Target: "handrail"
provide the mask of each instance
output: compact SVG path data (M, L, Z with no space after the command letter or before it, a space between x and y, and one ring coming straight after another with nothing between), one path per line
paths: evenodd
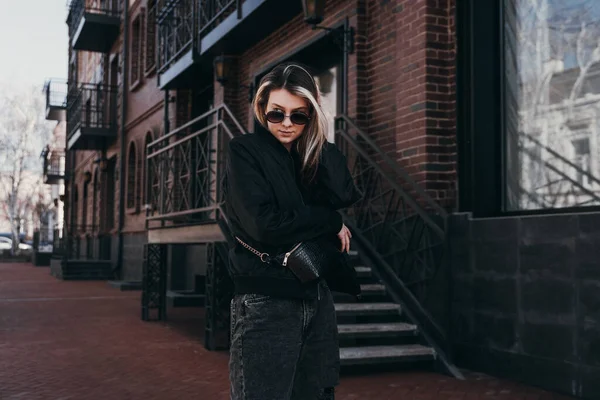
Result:
M591 180L600 185L600 180L596 177L588 172L582 169L577 165L573 163L559 153L555 151L549 147L543 144L532 136L526 133L522 132L519 134L531 141L536 145L549 153L553 156L569 166L575 169L577 172L582 174ZM543 160L545 164L549 163L545 160Z
M399 175L410 185L412 190L414 190L425 200L427 204L441 216L445 218L447 214L446 210L439 205L435 200L424 191L422 187L418 184L393 160L361 129L346 115L342 114L336 117L336 126L338 125L337 121L343 121L353 128L364 142L370 146L375 152L379 156L385 161L387 165L391 168ZM340 133L349 138L351 137L341 129L336 131L336 133ZM404 195L408 196L403 189L399 189ZM372 160L368 155L367 157ZM385 174L388 179L390 178Z
M193 219L195 224L207 223L219 211L217 207L220 203L221 192L219 183L215 186L213 182L220 182L223 162L226 156L226 142L235 136L227 123L231 122L242 135L247 132L237 120L227 105L221 104L176 128L147 145L146 160L149 170L149 176L156 176L156 182L151 186L149 195L151 210L146 216L147 227L149 222L160 222L164 225L165 220L176 220L180 223L184 223L186 219ZM182 179L174 179L174 175L180 175Z
M236 0L231 0L227 3L221 6L221 8L215 12L212 10L216 5L214 0L205 0L201 2L204 6L208 5L211 10L213 11L212 15L205 16L204 9L201 5L199 8L198 17L198 35L201 39L204 35L202 34L216 21L223 16L234 3L236 3L239 10L240 6L240 2ZM205 21L202 21L203 17L209 17Z
M169 139L173 136L185 130L196 123L206 118L212 114L217 114L219 111L224 110L235 125L238 130L245 134L247 132L237 120L233 115L229 107L224 103L223 103L218 106L204 113L199 116L172 130L167 134L149 143L148 143L147 147L151 147L156 145ZM222 123L222 120L217 121ZM184 137L189 139L189 136Z
M445 234L443 229L431 217L398 183L390 174L384 171L381 167L356 140L343 129L337 129L336 134L341 135L352 144L354 148L381 176L385 178L388 184L400 194L403 198L414 210L438 235L443 237ZM359 128L345 115L336 116L336 122L342 120L354 129L360 138L364 142L391 167L393 171L404 179L411 187L415 191L421 195L427 204L445 220L448 214L442 207L438 204L404 171L388 156L381 149L366 133Z
M387 283L393 289L389 293L393 301L401 305L404 314L410 321L418 326L419 332L425 342L435 350L437 357L447 371L456 378L463 380L464 376L460 370L453 364L447 352L448 342L448 337L430 314L402 281L398 278L393 269L376 250L364 235L354 226L352 222L345 218L344 221L351 229L354 235L358 249L363 256L367 266L371 267L377 278Z
M449 374L462 379L462 374L452 363L446 352L449 346L447 335L424 304L429 282L441 275L437 273L444 268L448 244L445 230L448 213L432 198L362 130L346 115L341 115L336 118L336 139L340 141L340 150L345 154L358 189L363 192L363 198L343 212L344 221L353 231L362 260L385 285L393 301L401 304L409 320L418 325L423 340L436 351L438 361Z
M187 122L179 127L175 128L165 135L158 138L148 144L147 147L152 147L159 143L169 139L173 136L182 131L188 128L211 114L213 114L220 110L221 106L214 108Z

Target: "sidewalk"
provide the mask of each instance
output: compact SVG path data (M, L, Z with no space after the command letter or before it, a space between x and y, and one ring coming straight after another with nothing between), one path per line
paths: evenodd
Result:
M170 313L168 324L140 321L140 292L121 292L102 282L84 282L60 281L50 276L48 267L34 267L29 264L0 264L0 400L24 399L65 400L113 400L228 399L228 354L224 352L207 352L203 346L203 317L200 309L177 309ZM438 400L557 400L570 398L468 372L466 381L459 381L446 376L429 373L409 373L403 372L361 376L343 377L336 396L337 400L361 399Z

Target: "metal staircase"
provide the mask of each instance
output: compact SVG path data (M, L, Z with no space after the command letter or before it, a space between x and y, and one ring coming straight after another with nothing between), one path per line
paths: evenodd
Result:
M363 193L362 199L345 211L344 218L353 233L352 247L358 251L351 255L364 290L360 300L340 294L334 294L339 331L341 361L343 366L379 365L394 366L399 364L412 365L424 363L430 367L460 378L460 372L453 366L444 350L447 340L444 332L421 303L427 296L428 283L443 268L446 212L363 132L346 115L336 118L336 139L338 147L345 154L358 189ZM206 314L206 347L210 349L227 348L228 341L231 283L227 276L227 246L232 244L227 217L223 211L223 193L220 185L226 163L228 141L236 135L246 134L226 105L222 105L171 132L148 146L148 163L154 182L148 197L151 202L147 219L149 230L158 229L195 226L204 227L217 226L221 237L215 238L214 232L200 240L208 246L205 302ZM162 244L148 244L144 274L142 318L148 321L157 310L157 319L165 319L165 285L166 274L164 250L156 250Z
M340 343L340 360L343 367L367 365L387 365L391 367L401 364L420 362L430 367L436 356L436 351L430 346L424 345L419 342L419 331L417 325L407 320L403 312L402 306L394 302L387 294L386 286L378 281L372 272L371 268L363 266L357 252L355 250L351 256L361 283L362 294L358 302L354 297L334 292L334 300L338 323L338 335Z

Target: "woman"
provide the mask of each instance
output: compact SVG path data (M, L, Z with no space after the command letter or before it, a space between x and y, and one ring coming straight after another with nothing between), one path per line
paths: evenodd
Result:
M226 212L233 233L240 241L230 251L230 272L236 289L231 304L231 332L230 365L231 398L235 400L300 400L333 399L333 388L339 381L339 353L336 318L332 296L325 282L321 280L302 284L288 269L261 262L262 254L276 255L290 250L295 243L328 234L339 236L341 251L349 251L351 234L336 210L350 205L360 199L344 157L334 144L327 142L327 120L321 107L319 89L311 74L302 65L284 64L276 67L261 80L253 104L254 115L262 126L254 133L230 140L225 191Z

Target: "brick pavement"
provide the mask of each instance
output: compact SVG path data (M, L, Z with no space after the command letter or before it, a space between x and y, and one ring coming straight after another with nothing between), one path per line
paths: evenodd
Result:
M207 352L203 346L203 318L198 309L178 309L171 312L169 324L148 323L140 321L140 292L121 292L108 286L105 282L84 282L60 281L50 276L48 268L33 267L29 264L0 264L0 399L89 400L228 399L227 352ZM398 372L343 377L336 396L338 400L360 399L443 400L556 400L569 398L468 372L466 381L460 381L438 374L418 372Z

